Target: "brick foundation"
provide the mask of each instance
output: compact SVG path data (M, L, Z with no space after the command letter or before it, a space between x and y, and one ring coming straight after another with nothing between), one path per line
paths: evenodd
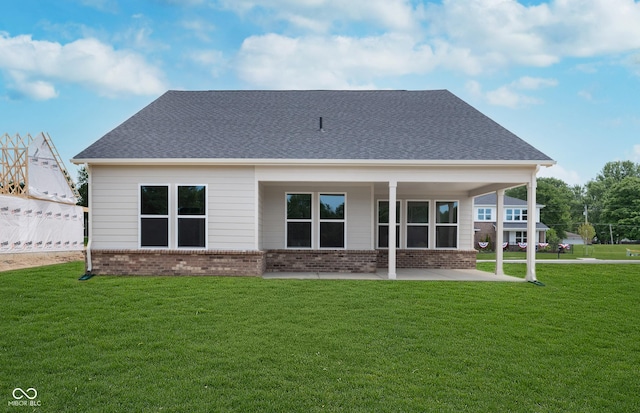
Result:
M476 269L476 250L440 250L396 249L396 268L413 268L436 269ZM380 268L388 268L388 250L384 250L377 250L377 266Z
M166 250L91 250L92 266L92 273L99 275L202 275L225 276L261 276L265 269L265 253L261 251L198 251Z
M338 272L361 273L375 273L377 266L377 256L376 251L372 250L271 250L266 252L266 272Z
M224 276L260 276L265 272L327 272L374 273L379 268L388 268L388 250L280 250L258 251L198 251L166 250L91 250L92 266L92 273L99 275L201 275ZM396 254L396 268L409 268L474 269L476 265L476 250L417 250L397 249Z

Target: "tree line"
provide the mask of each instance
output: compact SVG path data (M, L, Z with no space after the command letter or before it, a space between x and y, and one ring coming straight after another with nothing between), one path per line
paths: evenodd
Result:
M566 237L566 232L580 233L585 239L603 243L618 243L624 240L640 240L640 164L629 161L614 161L607 163L597 175L584 186L578 185L570 186L561 179L553 178L538 178L536 199L538 204L546 205L541 211L541 221L551 229L547 233L548 242L553 243ZM81 197L78 204L87 207L87 172L83 166L78 173L78 187ZM524 200L528 199L526 187L522 186L505 191L507 195Z
M541 221L552 229L547 232L547 239L552 242L566 237L567 232L579 233L585 239L603 243L618 243L624 240L640 240L640 164L629 161L615 161L607 163L597 175L583 186L579 185L570 186L560 179L554 178L537 178L536 202L545 206L541 211ZM506 195L525 200L527 195L526 187L519 187L506 191Z

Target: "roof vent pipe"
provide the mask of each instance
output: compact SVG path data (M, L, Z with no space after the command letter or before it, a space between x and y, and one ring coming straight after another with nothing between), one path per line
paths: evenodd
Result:
M319 117L319 131L324 132L323 127L323 118L321 117Z

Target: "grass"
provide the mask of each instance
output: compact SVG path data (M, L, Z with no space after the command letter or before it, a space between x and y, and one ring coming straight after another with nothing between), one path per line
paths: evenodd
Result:
M640 279L636 265L537 265L538 277L547 287L516 283L266 280L255 278L184 277L96 277L82 283L76 279L84 272L81 262L0 273L0 332L0 406L7 406L13 388L36 388L41 406L33 411L82 412L463 412L467 411L566 412L639 411L640 320L637 315ZM524 273L524 264L506 264L507 273ZM7 411L29 411L33 408L8 406Z
M568 259L591 258L610 260L640 260L640 256L627 256L626 249L635 250L640 250L640 245L616 244L595 244L590 246L580 245L573 245L571 250L565 253L560 254L560 259ZM522 251L508 251L504 253L504 259L526 259L526 252ZM536 259L558 259L557 251L550 251L548 252L536 252ZM479 252L477 256L477 260L495 260L495 252Z

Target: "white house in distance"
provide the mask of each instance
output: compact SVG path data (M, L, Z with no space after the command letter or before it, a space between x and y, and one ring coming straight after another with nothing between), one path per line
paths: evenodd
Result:
M148 274L259 275L266 271L328 271L372 272L387 267L390 280L396 277L396 268L475 268L473 198L495 192L501 200L505 189L527 184L530 211L535 209L536 174L540 166L553 166L553 160L446 90L425 91L169 91L74 157L72 162L86 165L89 173L90 238L87 253L87 270L97 274ZM528 253L527 278L535 281L535 254ZM502 273L501 250L496 271ZM529 221L529 232L535 232L535 222Z
M546 231L550 228L540 221L540 212L544 205L536 204L535 213L535 236L531 239L528 235L528 221L530 216L527 201L511 197L505 195L503 201L503 246L508 249L515 250L525 249L531 242L538 247L547 246L546 239ZM488 248L485 243L488 238L492 245L496 247L496 233L497 199L495 192L474 198L475 231L475 242L479 249Z

